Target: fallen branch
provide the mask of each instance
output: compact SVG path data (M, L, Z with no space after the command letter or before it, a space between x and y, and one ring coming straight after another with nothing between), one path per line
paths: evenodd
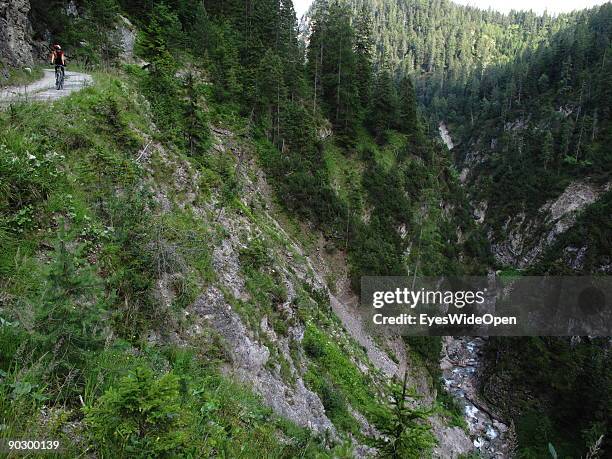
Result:
M216 126L211 126L211 130L216 133L221 135L225 135L226 136L231 135L231 132L228 130L220 128L214 127Z
M152 143L152 141L149 141L147 145L142 149L137 159L136 158L136 162L139 162L143 156L147 151L149 147Z

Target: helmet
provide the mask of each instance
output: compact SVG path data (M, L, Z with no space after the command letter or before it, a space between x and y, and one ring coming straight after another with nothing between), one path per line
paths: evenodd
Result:
M54 45L54 49L59 50L61 50L61 46L59 44L55 44L57 45Z

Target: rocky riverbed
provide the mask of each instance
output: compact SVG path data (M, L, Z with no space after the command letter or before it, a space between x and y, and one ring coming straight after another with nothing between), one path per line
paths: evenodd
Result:
M443 341L443 356L441 364L445 389L459 401L463 408L470 435L473 441L474 447L479 450L482 458L504 458L509 457L508 426L499 420L488 406L478 398L478 376L482 361L482 351L486 340L479 337L445 337Z

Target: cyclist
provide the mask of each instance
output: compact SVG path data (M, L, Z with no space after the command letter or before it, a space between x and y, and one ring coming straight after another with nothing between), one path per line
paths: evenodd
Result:
M64 77L64 69L66 62L65 55L59 44L55 44L52 48L51 57L50 55L51 64L55 65L56 76L59 69L62 73L62 80Z

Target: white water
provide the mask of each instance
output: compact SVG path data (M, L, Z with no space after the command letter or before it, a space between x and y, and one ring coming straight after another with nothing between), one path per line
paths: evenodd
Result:
M482 348L485 343L484 339L476 337L444 337L444 351L441 366L445 389L457 399L463 407L464 415L474 447L478 449L482 458L503 458L508 457L506 440L507 426L481 409L487 405L478 398L478 371L481 365L481 358Z

